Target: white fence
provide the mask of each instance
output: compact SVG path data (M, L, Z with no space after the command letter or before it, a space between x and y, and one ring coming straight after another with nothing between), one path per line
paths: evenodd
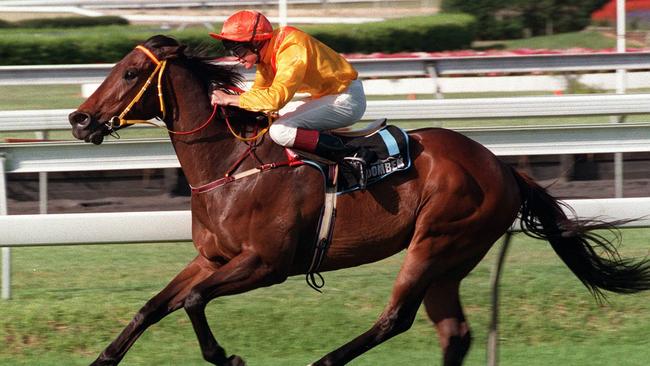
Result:
M0 221L0 232L4 232L0 239L0 247L19 247L69 245L151 243L186 241L191 241L191 211L165 211L160 212L96 213L31 215L14 215L2 217ZM597 217L616 220L620 219L641 218L638 220L624 225L624 227L650 227L650 197L646 198L596 199L565 200L581 217ZM115 230L125 224L139 230ZM79 230L79 223L83 223L83 230ZM515 225L515 231L519 226Z
M581 54L506 56L451 57L384 58L380 59L349 59L358 71L361 78L382 78L431 77L486 74L490 75L506 73L520 74L525 73L559 73L597 71L612 71L621 69L630 71L650 70L650 52L633 52L629 53L603 53ZM111 70L113 64L94 64L90 65L50 65L28 66L0 66L0 85L51 84L77 84L102 82ZM255 74L238 66L238 71L245 75L250 81Z
M594 94L588 95L544 96L534 97L450 99L383 101L368 101L367 108L362 120L373 120L379 118L387 118L391 120L428 121L440 121L462 119L553 117L627 115L650 114L650 94ZM66 117L74 110L45 110L17 111L0 111L0 132L23 131L45 131L67 129L71 128Z
M106 141L100 147L78 141L62 142L24 143L0 143L0 154L5 160L2 170L8 173L24 173L47 172L165 168L179 167L179 163L168 138L159 139L129 139L117 141ZM556 126L535 126L516 128L509 127L493 128L466 128L457 130L482 144L499 156L540 155L629 152L641 152L650 151L650 124L644 123L624 124Z

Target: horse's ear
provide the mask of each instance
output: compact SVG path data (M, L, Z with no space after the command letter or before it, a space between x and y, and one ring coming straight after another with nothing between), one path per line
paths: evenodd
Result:
M184 56L184 52L186 48L186 45L181 45L177 46L165 46L160 48L160 58L164 60L174 59L178 58L182 58Z

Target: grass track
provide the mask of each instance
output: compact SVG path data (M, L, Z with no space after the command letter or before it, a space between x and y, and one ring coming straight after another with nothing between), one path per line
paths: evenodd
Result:
M0 338L5 346L0 348L0 365L86 365L112 340L139 308L196 254L190 243L37 248L14 249L14 300L1 303ZM502 290L502 342L501 365L646 365L650 355L650 296L646 294L627 296L610 296L611 304L598 305L555 255L548 244L518 235L513 243L506 266ZM305 365L366 330L378 316L387 301L402 255L374 264L326 274L327 285L322 295L308 289L302 277L291 278L285 284L213 301L208 307L208 317L217 337L227 350L242 355L252 366ZM180 310L147 331L123 361L123 365L204 365L187 316ZM435 334L421 310L411 331L393 339L354 361L350 365L439 365L439 353ZM485 358L486 328L489 315L489 275L494 257L492 251L463 284L462 299L476 338L467 365L483 365ZM648 256L648 230L624 230L623 254L630 256Z

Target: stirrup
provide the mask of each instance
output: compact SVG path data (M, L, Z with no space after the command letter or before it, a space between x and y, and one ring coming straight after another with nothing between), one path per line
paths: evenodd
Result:
M352 156L354 157L345 157L343 160L353 168L358 174L357 180L358 180L360 190L365 190L367 185L366 164L366 160L360 157Z

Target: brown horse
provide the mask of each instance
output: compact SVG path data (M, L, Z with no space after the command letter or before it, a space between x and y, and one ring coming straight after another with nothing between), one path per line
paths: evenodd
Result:
M409 132L414 167L366 189L339 196L334 237L320 270L328 271L375 262L406 249L406 254L389 301L376 323L366 332L316 361L312 365L343 365L373 347L409 329L422 302L437 329L445 365L461 365L471 343L470 330L459 299L459 283L481 261L495 241L507 231L518 215L527 234L548 240L562 260L596 297L607 291L630 293L650 289L650 262L634 263L621 259L611 243L591 231L610 225L567 218L557 201L534 182L505 165L483 146L451 130L427 128ZM204 311L208 302L216 297L235 294L284 282L287 277L306 273L312 258L316 228L323 201L323 184L320 172L308 166L267 170L192 196L192 239L199 254L163 290L144 305L116 339L94 360L93 365L117 365L131 346L146 329L177 309L184 308L192 322L205 361L218 365L245 365L241 357L227 354L211 333ZM242 172L266 163L286 161L284 150L265 137L250 145L237 140L224 123L224 112L215 117L207 94L214 83L226 87L239 83L240 77L227 68L209 63L199 52L191 52L171 38L155 35L117 63L99 89L69 117L74 137L99 144L125 116L142 119L161 118L169 130L193 132L189 134L170 133L171 140L190 186L201 186L222 178L227 171ZM230 107L227 112L237 133L250 132L259 123L256 115ZM154 87L142 86L160 74L160 100Z

